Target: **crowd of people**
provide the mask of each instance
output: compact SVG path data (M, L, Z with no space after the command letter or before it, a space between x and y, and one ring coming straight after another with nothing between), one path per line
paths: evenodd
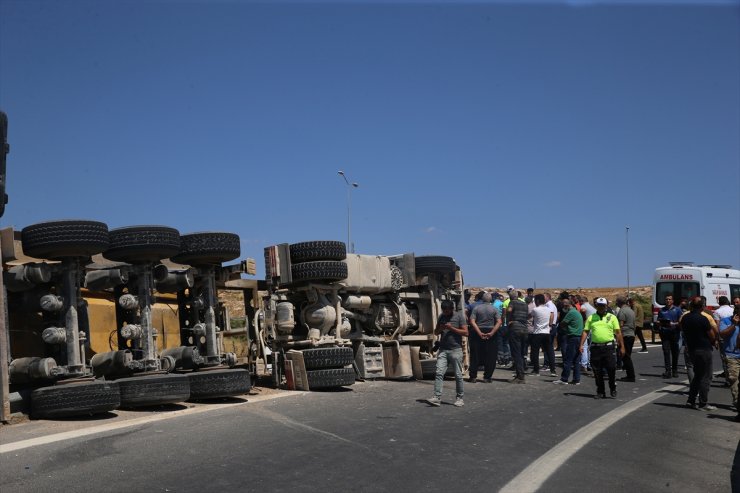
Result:
M643 334L645 315L642 305L634 298L618 297L613 305L604 297L595 297L590 302L586 297L562 292L554 301L549 293L535 294L531 287L525 294L508 285L506 295L480 291L472 301L466 292L465 313L454 311L454 302L442 302L442 312L435 332L440 335L434 395L428 401L430 405L440 406L444 376L449 364L454 368L456 384L455 406L464 406L464 351L466 338L469 351L467 383L479 383L478 372L483 369L482 382L491 384L496 367L511 369L514 373L511 383L524 384L528 375L550 374L555 385L580 385L582 375L593 376L596 384L595 398L602 399L609 397L617 398L617 370L624 370L623 382L635 382L636 374L632 358L634 343L639 339L642 354L649 352ZM709 411L717 409L707 401L712 377L712 350L719 349L723 364L723 375L732 395L733 408L738 414L735 420L740 421L738 382L740 371L740 298L733 299L734 308L727 297L719 296L719 309L708 311L705 297L696 297L674 306L673 296L669 294L657 316L656 332L660 337L665 369L662 378L678 377L678 359L682 351L689 381L689 392L687 407ZM561 353L562 365L556 363L555 351ZM544 356L540 366L540 351Z

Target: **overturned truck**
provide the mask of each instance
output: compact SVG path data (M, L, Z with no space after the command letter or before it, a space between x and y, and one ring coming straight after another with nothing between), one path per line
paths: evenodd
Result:
M337 241L311 241L293 244L279 244L265 248L266 275L268 290L264 299L261 332L272 350L272 376L276 385L287 383L289 388L313 389L350 385L358 378L385 378L400 379L433 377L436 365L433 355L435 322L441 312L440 305L443 300L451 300L460 308L462 301L462 273L453 258L445 256L416 256L412 253L388 256L347 253L345 243Z

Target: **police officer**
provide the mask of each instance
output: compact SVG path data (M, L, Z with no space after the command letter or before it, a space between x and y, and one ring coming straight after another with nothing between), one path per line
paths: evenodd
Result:
M616 384L616 360L614 343L616 338L621 356L625 353L624 343L617 317L613 314L607 312L608 302L605 298L601 297L596 300L596 313L587 318L584 326L584 330L581 336L579 351L582 352L587 336L591 335L590 351L591 355L590 362L595 376L597 391L595 398L599 399L606 398L604 381L603 368L607 370L611 397L615 399L617 395Z
M678 377L677 366L678 362L680 333L678 327L680 319L683 313L680 307L674 305L674 298L672 292L665 295L665 305L660 309L657 319L664 358L665 371L662 376L665 379Z

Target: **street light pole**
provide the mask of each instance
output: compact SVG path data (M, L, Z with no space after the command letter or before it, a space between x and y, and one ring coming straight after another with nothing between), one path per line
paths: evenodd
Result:
M338 174L342 176L347 186L347 247L350 253L354 253L354 246L351 240L351 192L353 188L358 188L359 184L355 182L350 182L345 174L342 170L338 170Z
M630 295L630 275L629 252L629 226L625 226L626 234L626 264L627 270L627 297L631 296Z

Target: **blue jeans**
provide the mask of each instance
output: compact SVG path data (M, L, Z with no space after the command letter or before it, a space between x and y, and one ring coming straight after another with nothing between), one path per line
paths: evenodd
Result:
M448 364L452 364L455 372L456 388L456 398L463 398L463 371L462 367L463 361L463 352L461 347L456 349L442 349L438 351L435 381L434 388L434 396L441 399L444 376L447 370Z
M499 356L503 362L507 362L511 360L511 352L509 343L508 336L509 331L508 326L502 326L495 336L493 336L497 338L499 351Z
M566 382L569 380L571 369L573 372L573 382L576 383L580 381L581 372L580 355L578 350L581 336L562 336L562 342L565 347L565 355L563 359L563 371L561 376L561 380Z

